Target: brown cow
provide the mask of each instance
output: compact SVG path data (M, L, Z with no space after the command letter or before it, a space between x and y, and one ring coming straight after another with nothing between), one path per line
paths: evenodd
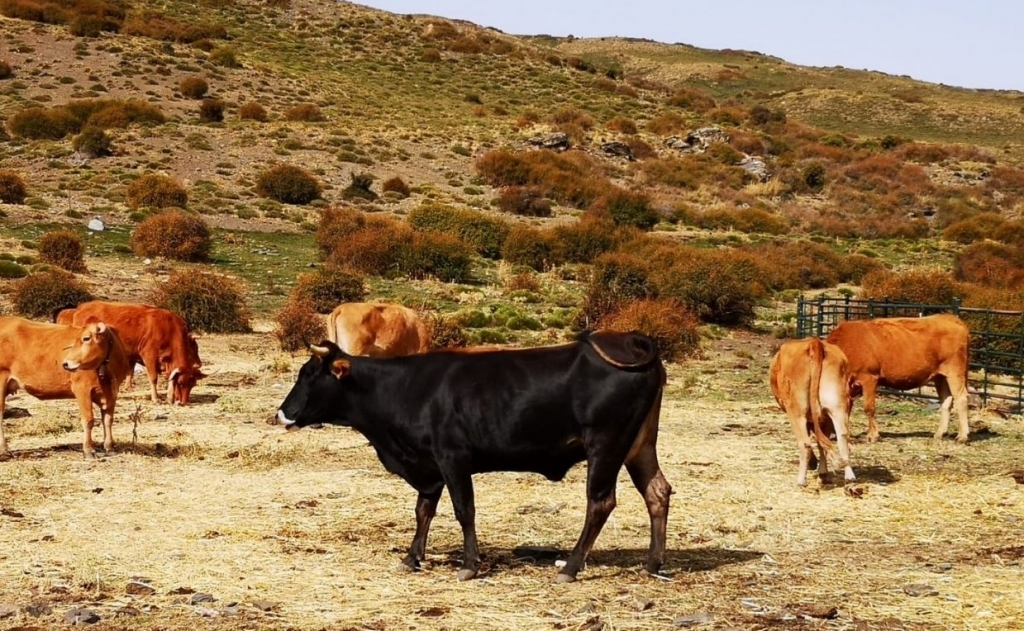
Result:
M126 352L115 330L101 321L91 320L82 326L69 326L35 322L15 317L0 317L0 419L3 413L6 396L20 389L41 400L74 398L78 402L84 431L83 450L86 457L96 457L91 435L94 423L93 404L97 404L101 410L104 451L113 450L112 422L118 390L129 370ZM0 420L0 459L10 455Z
M846 356L839 347L823 342L817 338L784 343L772 360L769 372L772 391L779 405L789 417L799 453L798 485L805 486L809 463L812 467L814 458L812 436L819 447L820 457L817 462L819 478L827 477L827 461L829 455L835 456L835 449L828 435L834 432L837 438L840 460L839 466L844 468L844 477L848 482L856 479L850 464L848 437L848 419L851 406L850 385Z
M390 304L344 303L335 308L328 318L328 338L347 354L366 356L393 356L417 354L429 350L430 342L427 327L415 311L400 305Z
M135 364L141 363L145 367L151 387L151 398L154 403L160 401L157 385L161 373L167 380L167 402L188 406L191 391L199 379L206 377L201 370L202 365L197 344L183 319L171 311L143 304L92 301L80 304L77 308L61 310L54 319L58 323L80 325L92 317L108 323L117 330L128 353L132 376Z
M876 389L880 386L901 390L916 388L933 381L940 400L940 424L934 438L940 441L948 429L951 406L955 405L959 423L957 443L966 443L969 437L967 389L969 330L963 321L949 313L917 318L886 318L844 321L829 334L827 341L840 347L847 356L849 372L863 389L865 413L868 417L868 442L876 442L879 438L876 416Z

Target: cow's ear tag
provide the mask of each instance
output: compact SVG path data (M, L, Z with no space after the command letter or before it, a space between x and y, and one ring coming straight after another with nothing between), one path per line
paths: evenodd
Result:
M350 369L350 362L343 359L336 359L331 364L331 371L334 376L340 380L346 375L347 375Z

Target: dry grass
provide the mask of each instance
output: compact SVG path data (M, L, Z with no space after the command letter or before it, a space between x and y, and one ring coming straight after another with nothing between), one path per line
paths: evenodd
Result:
M91 464L80 459L78 422L68 423L70 402L40 403L21 394L10 401L34 415L5 421L16 459L2 464L0 603L48 602L54 613L37 620L21 612L3 623L53 626L72 606L87 606L105 618L98 628L169 629L583 629L596 618L615 629L670 629L680 616L706 612L714 617L712 628L1010 629L1024 616L1020 579L1021 489L1007 473L1018 461L1024 435L1017 420L973 412L991 431L967 447L930 444L936 413L888 400L881 402L883 443L854 445L855 485L794 487L795 457L786 421L770 401L764 380L771 349L764 339L741 334L715 342L706 359L671 368L660 438L661 463L676 492L669 523L668 580L650 579L639 573L648 539L646 510L624 476L619 482L619 503L577 585L555 585L552 561L517 559L511 550L526 545L570 549L583 522L585 469L577 468L559 485L530 474L491 474L476 477L478 523L484 559L483 579L455 583L462 540L448 500L442 499L423 572L408 575L394 571L412 536L414 493L400 480L385 473L363 437L342 427L287 433L265 423L294 377L272 369L280 362L267 335L205 336L200 343L205 361L223 370L198 386L190 409L148 404L144 387L121 396L116 453ZM784 620L809 605L839 608L838 618L831 621ZM126 595L125 585L138 576L156 589L155 595ZM938 596L910 597L902 588L917 582L933 586ZM210 593L218 600L193 607L181 588ZM134 446L129 417L137 402L143 408ZM863 433L863 418L858 407L853 431ZM125 606L138 615L114 617Z

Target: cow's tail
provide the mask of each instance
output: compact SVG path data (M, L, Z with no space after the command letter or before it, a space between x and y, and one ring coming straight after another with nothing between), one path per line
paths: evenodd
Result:
M820 400L820 390L825 351L822 341L816 337L811 337L808 351L810 362L810 373L808 397L813 433L816 440L828 453L834 452L834 446L830 439L822 430L823 413Z
M613 366L625 369L643 369L659 359L659 355L657 345L653 339L638 332L620 333L601 331L585 331L578 337L579 341L588 344L604 361Z
M338 343L336 325L336 315L333 310L328 316L327 321L327 332L328 340L336 345Z

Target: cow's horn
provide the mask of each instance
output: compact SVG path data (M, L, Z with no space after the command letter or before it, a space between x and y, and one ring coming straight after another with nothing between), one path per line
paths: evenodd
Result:
M180 370L179 368L175 368L170 374L168 377L168 382L173 382L179 374Z
M330 353L330 349L326 346L310 345L309 348L312 353L318 356L322 357L326 357Z

